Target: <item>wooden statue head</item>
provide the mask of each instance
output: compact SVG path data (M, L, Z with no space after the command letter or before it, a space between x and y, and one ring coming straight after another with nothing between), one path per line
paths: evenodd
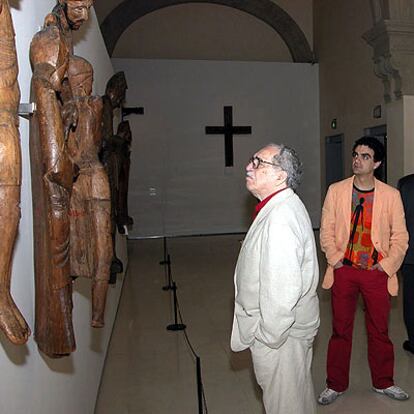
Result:
M93 0L58 0L58 2L61 6L64 11L67 20L69 25L72 30L78 30L82 25L85 22L89 19L89 13L90 9L93 4Z
M68 73L68 79L74 96L87 96L91 95L92 91L93 79L93 68L91 64L85 59L76 55L72 55L69 60Z
M109 98L111 102L112 108L118 108L125 99L127 87L127 84L124 72L120 71L113 75L109 80L106 87L106 94Z

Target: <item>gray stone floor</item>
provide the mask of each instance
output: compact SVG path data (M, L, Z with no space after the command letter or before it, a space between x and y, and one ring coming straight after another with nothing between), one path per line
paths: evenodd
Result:
M159 265L163 252L162 240L129 241L129 268L114 329L106 363L95 414L185 414L198 413L196 382L196 364L182 332L169 332L165 327L172 322L172 302L170 293L161 289L166 283L164 267ZM242 236L232 235L170 239L168 243L172 262L172 275L178 286L178 296L182 314L187 327L186 331L196 351L201 358L203 381L209 414L263 414L261 395L253 376L249 352L232 353L228 345L232 320L233 296L233 272ZM318 413L388 414L397 413L414 413L414 357L401 349L405 334L402 318L401 298L393 299L390 327L391 337L395 345L396 364L395 369L395 382L413 395L412 399L406 402L397 402L371 391L369 370L366 355L366 337L363 319L362 303L359 306L355 325L353 352L351 366L351 384L349 390L332 405L318 408ZM330 307L329 292L321 291L321 326L314 348L313 376L316 393L324 388L326 351L330 333ZM324 266L324 260L320 259L322 271Z

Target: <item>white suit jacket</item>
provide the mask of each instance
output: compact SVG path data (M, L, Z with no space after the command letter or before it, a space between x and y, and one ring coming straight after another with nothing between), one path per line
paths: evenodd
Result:
M241 247L235 271L235 305L231 344L232 351L241 351L251 346L257 340L272 348L280 348L289 336L301 339L313 339L319 326L319 305L316 289L318 284L319 274L315 241L311 223L307 211L298 196L290 188L273 197L260 211L251 226Z

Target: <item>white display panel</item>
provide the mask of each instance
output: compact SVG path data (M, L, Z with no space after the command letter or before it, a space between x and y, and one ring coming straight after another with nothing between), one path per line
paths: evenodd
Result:
M308 209L315 227L319 227L320 209L320 159L319 124L318 65L287 63L201 61L113 59L114 69L125 71L128 83L126 106L143 106L146 114L129 116L133 134L129 199L129 213L136 221L129 237L223 233L246 231L251 220L251 210L256 201L245 191L244 168L250 155L269 142L284 143L296 149L304 164L304 177L299 192ZM224 167L224 135L205 135L205 126L223 125L223 106L233 106L233 125L252 126L252 135L234 135L234 167Z

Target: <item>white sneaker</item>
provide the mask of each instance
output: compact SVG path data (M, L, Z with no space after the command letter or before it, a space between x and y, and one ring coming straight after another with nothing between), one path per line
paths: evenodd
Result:
M384 394L391 398L396 400L400 400L400 401L409 399L409 394L404 391L399 387L394 385L384 389L378 389L374 387L373 388L374 391L378 393Z
M317 397L317 402L322 405L326 405L330 404L335 401L338 397L340 395L344 393L342 392L338 392L334 390L329 388L325 388L320 394L318 398Z

